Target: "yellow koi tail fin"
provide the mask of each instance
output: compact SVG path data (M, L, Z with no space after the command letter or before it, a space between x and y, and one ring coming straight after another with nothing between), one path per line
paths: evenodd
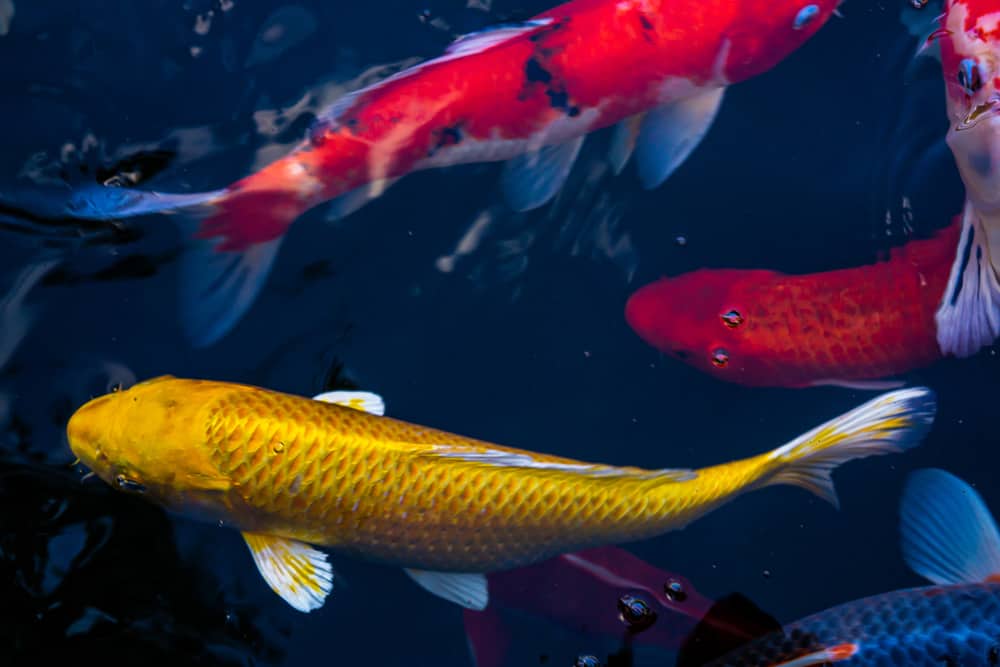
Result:
M849 461L870 456L901 452L916 446L923 440L932 425L936 409L936 398L932 390L920 387L886 393L812 430L766 455L773 467L762 485L788 484L802 487L840 507L831 476L832 471L840 465Z

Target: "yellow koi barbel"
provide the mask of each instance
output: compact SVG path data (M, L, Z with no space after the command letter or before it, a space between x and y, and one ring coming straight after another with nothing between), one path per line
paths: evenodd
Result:
M585 462L506 447L384 417L382 399L365 392L332 392L309 399L245 385L164 376L94 399L77 410L67 425L71 450L104 481L126 492L140 493L169 510L228 524L241 530L259 570L271 588L295 608L305 612L320 607L333 586L328 557L310 544L401 567L426 590L469 608L485 609L488 598L484 573L511 568L580 549L647 538L682 527L746 491L780 483L803 487L837 504L830 472L841 463L867 456L901 451L917 445L932 424L937 403L930 389L915 388L886 393L771 452L742 460L697 470L673 469L649 470Z

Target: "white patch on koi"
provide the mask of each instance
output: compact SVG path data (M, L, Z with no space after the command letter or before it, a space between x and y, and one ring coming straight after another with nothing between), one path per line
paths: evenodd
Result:
M712 70L713 81L717 82L721 86L726 86L731 83L725 73L731 49L732 43L728 37L724 37L722 42Z

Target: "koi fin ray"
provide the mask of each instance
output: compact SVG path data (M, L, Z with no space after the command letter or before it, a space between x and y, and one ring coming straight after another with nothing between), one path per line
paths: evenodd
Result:
M526 468L574 473L587 476L612 478L631 477L638 479L654 479L664 482L685 482L697 479L697 472L689 469L660 469L650 470L638 468L622 467L565 460L555 460L545 457L537 457L528 452L518 452L495 449L474 449L467 447L438 446L434 451L434 455L471 463L514 468Z
M247 312L263 288L283 238L280 236L274 239L250 245L240 250L223 250L206 240L194 240L191 246L184 251L180 261L180 320L185 334L194 346L201 348L210 346L226 335Z
M906 450L918 445L930 428L936 411L936 397L930 389L920 387L900 390L884 394L842 415L819 426L769 454L778 467L765 485L787 484L801 487L839 507L839 503L831 476L833 470L847 461Z
M907 564L914 572L936 584L978 583L996 579L1000 574L1000 533L993 517L979 494L964 481L943 470L937 469L922 469L911 474L904 489L900 512L900 527L903 557Z
M427 571L407 568L403 570L419 585L426 590L435 595L465 608L480 611L486 608L489 600L487 582L485 575L477 573L447 573Z
M501 184L507 202L515 211L524 212L540 207L552 199L564 184L569 174L583 144L584 137L582 136L565 143L543 147L512 159L505 164Z
M243 536L260 573L272 590L294 608L303 612L309 612L322 606L326 598L333 588L333 575L326 554L306 544L296 541L264 534L243 532Z
M988 235L982 222L971 203L967 202L963 216L962 231L948 283L935 316L938 344L943 354L964 357L972 356L983 347L992 344L1000 334L1000 281L992 261Z
M640 181L644 188L651 189L658 187L683 163L707 133L716 116L724 95L725 88L720 87L704 91L692 97L650 110L643 118L635 152Z
M359 410L381 416L385 414L385 403L381 396L370 392L337 390L314 395L313 400L331 403Z
M615 127L608 154L608 159L614 174L619 175L622 171L635 150L645 113L632 116L622 121Z
M381 195L399 179L393 178L391 179L380 179L354 189L336 198L329 203L326 215L326 220L332 222L347 217Z

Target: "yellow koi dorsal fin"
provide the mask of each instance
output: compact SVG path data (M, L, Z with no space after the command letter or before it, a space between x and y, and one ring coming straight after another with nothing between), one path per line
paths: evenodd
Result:
M442 445L435 446L430 455L454 460L500 467L521 468L567 472L593 477L619 478L630 477L635 479L684 482L697 478L696 471L688 469L660 469L652 470L630 467L623 467L566 460L544 455L535 455L530 452Z
M294 608L303 612L309 612L322 606L327 596L333 590L333 574L326 554L302 542L258 533L242 532L243 536L252 554L258 570L273 591Z
M322 393L314 396L312 400L331 403L381 416L385 413L385 403L381 396L375 393L360 391L345 391L341 390Z
M788 661L777 664L775 667L808 667L812 666L838 662L849 659L857 653L859 646L853 643L845 643L837 645Z

